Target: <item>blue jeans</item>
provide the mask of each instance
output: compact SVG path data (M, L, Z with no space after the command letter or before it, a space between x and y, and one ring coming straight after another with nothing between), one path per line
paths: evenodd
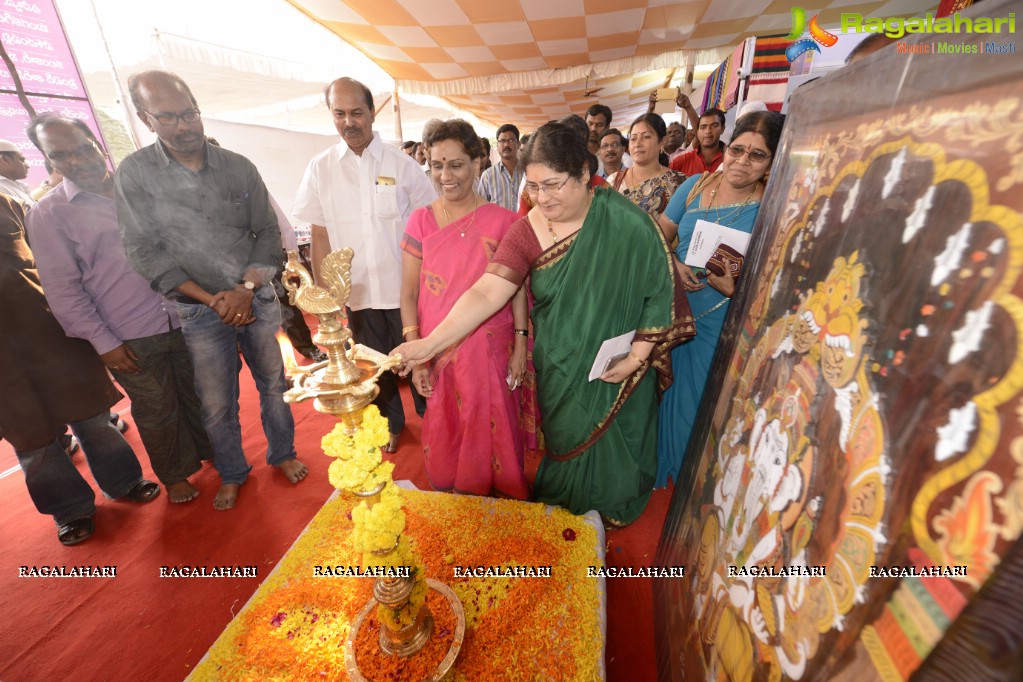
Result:
M25 452L15 452L25 476L28 491L38 511L53 516L58 526L74 520L91 516L96 512L95 495L59 442L58 434L54 434L54 441L41 448ZM133 450L110 420L110 411L104 410L100 415L69 424L78 439L92 474L103 493L110 498L118 498L128 493L142 478L142 470Z
M294 457L294 421L290 408L282 398L287 389L281 352L275 334L281 323L280 308L272 287L264 286L254 296L251 310L257 321L246 326L236 327L224 323L216 312L206 305L177 303L178 311L195 374L195 388L202 405L202 417L214 454L214 464L224 484L242 484L251 470L242 448L239 414L239 374L242 364L238 352L239 346L260 394L260 413L263 429L268 442L266 461L273 466Z

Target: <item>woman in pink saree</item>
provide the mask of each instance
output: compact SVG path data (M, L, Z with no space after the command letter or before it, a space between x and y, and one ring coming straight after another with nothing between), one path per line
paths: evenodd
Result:
M412 380L418 391L429 400L423 423L423 441L427 475L435 489L527 499L529 492L523 469L523 435L519 423L519 394L526 370L527 315L525 290L521 288L514 298L467 337L413 372ZM474 129L463 120L450 120L438 127L431 139L429 163L440 192L438 200L411 213L403 241L403 275L401 306L404 339L413 340L429 334L456 302L484 272L500 242L519 215L486 201L472 189L483 152Z

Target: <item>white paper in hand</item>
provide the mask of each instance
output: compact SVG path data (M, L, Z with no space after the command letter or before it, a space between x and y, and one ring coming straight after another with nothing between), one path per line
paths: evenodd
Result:
M708 261L720 244L726 244L741 254L745 256L751 235L742 231L705 220L697 220L694 229L689 248L684 262L691 267L705 268Z
M591 382L601 376L606 370L609 360L615 357L623 354L627 355L631 349L632 340L635 334L635 329L622 335L605 340L598 351L590 371L588 379Z

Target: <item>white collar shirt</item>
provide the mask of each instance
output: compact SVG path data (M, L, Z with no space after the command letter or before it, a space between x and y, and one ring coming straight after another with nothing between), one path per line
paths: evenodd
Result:
M402 261L400 245L410 213L434 200L437 195L432 183L415 161L400 150L383 143L378 133L374 132L373 139L360 156L352 152L344 140L310 160L296 197L292 213L298 220L325 227L333 250L351 247L355 253L352 263L352 285L348 306L353 310L399 308L402 276Z
M0 193L4 193L25 204L26 208L33 206L36 202L32 199L29 187L23 182L0 176Z

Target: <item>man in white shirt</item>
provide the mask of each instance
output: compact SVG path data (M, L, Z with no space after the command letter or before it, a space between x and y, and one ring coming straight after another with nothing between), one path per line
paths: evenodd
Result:
M24 204L26 209L36 203L31 196L29 186L21 181L28 176L28 166L25 158L15 144L6 140L0 140L0 192L8 195Z
M356 342L386 353L403 342L399 305L402 270L400 243L410 211L428 204L437 197L432 183L413 160L396 148L385 144L372 129L375 112L371 93L365 85L351 78L340 78L329 85L325 93L327 104L342 140L338 144L314 157L308 166L293 207L293 216L312 225L311 261L316 275L323 258L333 249L352 247L356 253L352 263L352 287L349 302L349 323ZM391 438L385 451L396 452L399 436L404 427L404 414L395 376L388 372L380 376L380 392L375 402L388 419ZM419 414L425 410L425 403L412 389Z

